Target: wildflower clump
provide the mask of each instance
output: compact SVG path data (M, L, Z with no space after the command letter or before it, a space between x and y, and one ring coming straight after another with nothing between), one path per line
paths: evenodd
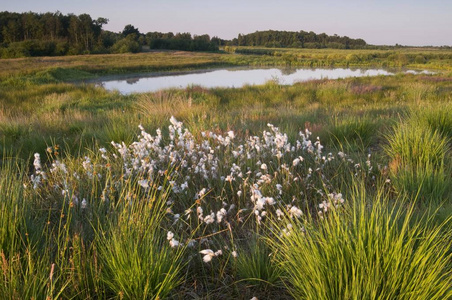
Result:
M110 259L100 259L101 269L109 271L102 280L115 293L123 292L131 297L140 296L140 285L130 285L130 289L124 291L115 282L129 286L131 276L141 276L148 273L146 266L160 265L166 269L181 270L182 257L187 258L187 267L199 267L227 269L226 265L242 256L240 242L259 232L263 235L270 224L269 220L284 222L287 218L296 222L312 212L318 212L321 217L333 207L340 207L345 201L340 191L344 178L338 179L337 173L345 174L346 178L360 177L372 184L380 168L374 167L369 157L367 162L354 161L344 153L326 152L318 137L312 140L309 130L300 131L297 137L292 140L277 127L271 124L259 135L242 136L232 131L223 132L205 131L195 135L184 127L183 123L171 117L167 131L157 129L155 134L148 133L142 125L137 140L129 144L112 142L110 148L101 148L84 157L62 159L56 155L50 156L48 166L41 166L39 153L35 156L34 167L29 186L53 211L70 209L64 222L78 224L81 231L96 238L92 241L103 255L111 255ZM122 256L123 252L136 246L135 237L145 242L151 252L144 254L145 247L140 246L134 255ZM272 269L272 261L262 256L263 270L268 271L273 280L278 272ZM292 224L286 224L280 234L290 236L293 230ZM133 259L141 263L139 267L123 265ZM156 261L158 249L163 249L161 264ZM243 252L243 258L251 265L255 262ZM147 225L149 215L156 216L152 225ZM175 285L178 281L178 274L171 274ZM153 286L148 289L149 294L157 293ZM89 224L99 224L99 228L94 228ZM123 271L119 272L117 266L122 266ZM159 273L151 273L158 279ZM125 236L128 231L134 235Z

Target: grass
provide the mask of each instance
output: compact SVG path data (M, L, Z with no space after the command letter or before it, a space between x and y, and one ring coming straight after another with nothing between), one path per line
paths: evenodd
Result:
M430 82L435 76L420 76L406 75L397 77L354 78L335 81L329 80L316 81L288 86L271 84L233 89L218 88L209 90L198 87L127 96L90 86L80 86L62 83L28 84L17 87L3 81L0 115L0 143L3 149L23 153L23 159L31 153L41 151L52 144L67 145L65 150L69 152L79 148L92 147L94 140L107 145L112 140L130 140L140 123L151 129L155 129L165 123L171 115L200 129L215 127L220 130L239 129L244 132L259 132L269 123L277 125L293 136L306 125L328 145L338 145L337 137L348 141L351 151L372 147L381 140L374 132L385 133L401 115L420 104L418 96L406 93L406 86L415 83L435 86L425 92L422 101L426 105L448 102L451 81ZM356 116L364 122L358 122ZM36 107L36 100L41 104Z
M347 118L335 117L332 121L331 129L328 130L330 143L340 147L347 152L355 152L357 151L366 152L370 146L374 145L377 138L377 128L379 128L378 123L368 117L356 118Z
M447 194L451 183L449 174L450 168L450 162L448 156L449 147L447 138L442 136L438 131L434 131L424 124L419 123L417 119L410 119L406 123L397 125L392 134L387 137L388 145L385 149L391 160L389 167L394 185L399 191L408 193L409 197L418 197L425 201L432 201L441 202L450 195Z
M162 232L160 227L166 214L166 190L143 192L135 181L123 181L116 200L112 196L110 204L94 203L100 184L110 182L107 175L99 182L93 178L84 183L82 178L75 196L74 178L65 172L65 166L59 165L45 176L49 180L49 184L59 184L58 178L65 177L64 181L68 186L63 189L63 194L55 193L41 185L34 190L25 176L23 166L16 165L13 161L5 160L2 165L0 187L0 198L2 222L0 238L1 251L0 278L0 293L4 298L17 299L32 298L39 299L70 298L77 297L85 299L102 298L132 298L155 299L164 297L181 283L181 269L184 263L181 259L186 246L172 250L166 240L166 232ZM135 203L131 204L127 198L134 194ZM110 211L109 217L105 219L105 210L108 206ZM78 196L86 198L78 200Z
M157 194L155 189L151 194L144 194L142 198L134 199L132 204L122 203L125 207L116 209L121 212L117 218L113 218L100 225L107 227L98 229L97 245L100 263L102 265L101 280L109 291L118 298L139 299L157 299L165 297L181 283L181 269L184 262L181 260L185 247L180 247L174 252L167 242L165 233L161 233L160 225L166 213L164 192Z
M411 111L412 118L423 124L428 126L434 131L438 131L441 135L448 138L452 138L452 107L449 102L441 103L441 102L434 105L424 105L418 108Z
M346 51L293 49L264 49L238 48L247 54L164 52L120 55L37 58L0 61L0 275L0 296L9 299L28 299L229 298L242 299L259 298L302 299L377 298L380 294L392 299L448 297L452 291L445 287L451 280L449 229L451 209L450 95L452 80L447 72L425 75L400 74L388 76L309 81L288 86L272 81L260 86L206 89L199 86L148 93L124 95L89 85L69 83L73 80L114 73L174 71L225 65L397 66L402 60L406 66L450 70L449 51L423 49ZM330 202L341 203L342 198L346 203L336 210Z
M236 261L236 268L239 280L243 280L248 284L252 286L256 286L264 291L271 286L281 284L280 280L282 272L273 260L273 256L271 251L264 241L259 241L257 237L249 239L251 240L245 244L242 249L239 250Z
M358 66L377 67L391 67L395 68L404 67L436 69L441 69L450 70L450 65L452 57L449 50L436 48L415 48L378 50L376 49L352 50L330 49L265 48L254 47L224 47L227 52L249 56L249 60L253 61L258 65L260 60L271 64L272 60L284 64L295 66L322 67Z
M277 255L277 260L286 274L284 280L294 299L448 299L452 296L450 286L451 270L450 233L446 231L450 218L440 225L432 226L431 221L426 215L421 221L414 222L415 216L412 208L405 209L400 200L391 201L388 195L378 192L374 195L368 195L363 186L358 186L348 199L345 207L334 208L330 207L323 219L314 222L308 217L305 221L289 220L282 224L275 223L275 237L267 240ZM280 235L281 231L286 228L289 223L292 229L287 233Z

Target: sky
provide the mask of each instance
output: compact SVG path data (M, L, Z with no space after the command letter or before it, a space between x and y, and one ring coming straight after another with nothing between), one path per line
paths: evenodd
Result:
M119 33L127 24L131 24L144 34L151 31L168 32L189 32L193 34L207 34L225 39L232 39L240 33L245 34L260 30L313 31L317 33L336 34L353 38L363 38L368 44L383 45L393 45L397 43L402 45L421 46L431 45L436 46L447 45L452 46L452 0L446 0L297 0L142 0L61 0L57 1L45 0L0 0L0 11L21 12L31 11L40 13L60 11L64 14L72 13L76 14L89 13L93 19L100 17L109 18L109 23L102 28Z

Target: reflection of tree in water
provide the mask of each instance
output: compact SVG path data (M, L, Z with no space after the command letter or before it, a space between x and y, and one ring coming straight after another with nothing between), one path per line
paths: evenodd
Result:
M289 75L293 74L298 70L294 68L283 68L285 69L281 69L281 73L284 75Z
M139 78L130 78L132 79L128 79L126 80L127 84L128 84L132 85L136 83L141 79Z

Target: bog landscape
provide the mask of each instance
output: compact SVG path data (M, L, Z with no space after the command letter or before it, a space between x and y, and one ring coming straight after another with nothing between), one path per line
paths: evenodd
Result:
M142 32L131 24L118 33L102 29L110 20L83 14L0 12L0 299L413 299L452 299L452 47L375 46L360 39L302 31L258 31L229 40L187 33Z

